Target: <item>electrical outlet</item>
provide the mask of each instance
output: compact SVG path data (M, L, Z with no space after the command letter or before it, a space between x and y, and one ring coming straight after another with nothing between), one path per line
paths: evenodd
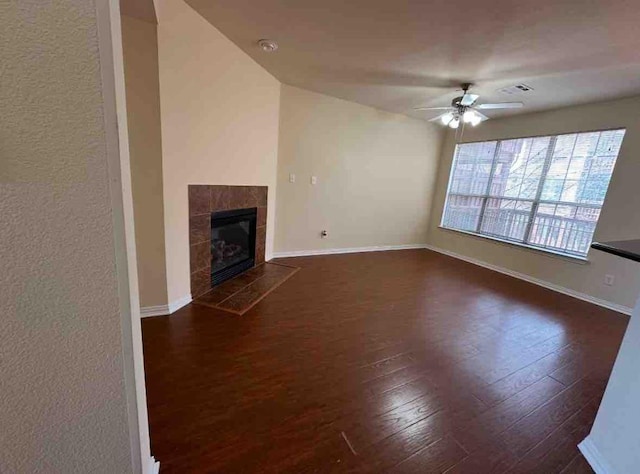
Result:
M613 286L614 284L615 279L614 275L608 274L606 274L604 278L604 284L608 286Z
M291 183L295 183L296 178L295 174L291 173L289 175L289 182Z
M311 176L310 183L313 185L317 184L317 177L315 176Z

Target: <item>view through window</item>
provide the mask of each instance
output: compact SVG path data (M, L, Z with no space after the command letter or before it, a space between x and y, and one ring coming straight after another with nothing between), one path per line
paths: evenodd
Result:
M471 233L573 256L586 257L624 135L625 129L459 144L456 148L442 221L442 227Z

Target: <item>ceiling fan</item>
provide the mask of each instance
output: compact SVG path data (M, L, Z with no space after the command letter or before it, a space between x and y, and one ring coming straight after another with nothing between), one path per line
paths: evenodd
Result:
M468 92L473 84L465 83L460 86L464 94L453 99L450 106L444 107L415 107L414 110L444 110L446 111L428 121L439 121L443 124L455 129L459 127L461 123L476 126L483 121L490 119L478 110L512 109L521 108L524 104L520 102L487 103L479 104L476 103L480 95L472 94Z

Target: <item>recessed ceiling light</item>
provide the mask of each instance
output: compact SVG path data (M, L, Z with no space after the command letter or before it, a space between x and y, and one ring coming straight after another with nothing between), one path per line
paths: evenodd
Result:
M274 52L278 49L278 45L275 41L267 39L262 39L257 42L257 43L260 48L265 52L270 53Z

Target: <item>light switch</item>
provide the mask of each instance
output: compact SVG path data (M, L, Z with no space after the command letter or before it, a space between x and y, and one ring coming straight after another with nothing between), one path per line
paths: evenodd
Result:
M313 185L317 184L317 177L315 176L311 176L311 184Z
M291 183L295 183L296 176L294 175L296 174L290 173L289 176L289 182Z

